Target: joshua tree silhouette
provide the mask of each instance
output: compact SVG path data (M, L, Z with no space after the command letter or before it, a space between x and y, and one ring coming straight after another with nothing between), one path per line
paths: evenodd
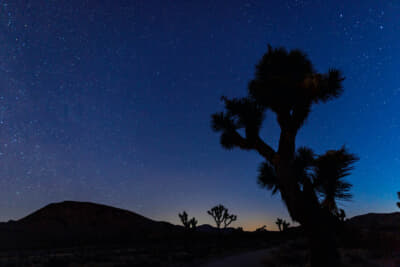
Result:
M290 223L285 220L281 219L282 218L277 218L276 222L275 222L277 225L280 232L287 230L287 229L290 225Z
M220 204L212 208L211 210L207 211L208 214L213 217L214 220L218 229L222 228L221 227L221 224L224 223L224 228L226 228L233 222L237 220L237 216L229 213L227 208Z
M283 220L281 218L277 218L276 222L275 223L277 224L279 231L282 231L282 226Z
M190 220L189 221L190 229L195 230L197 228L197 224L198 222L194 217Z
M226 228L233 222L237 220L237 216L235 215L228 215L227 213L225 217L224 215L224 228Z
M180 213L178 214L181 221L183 225L186 229L196 229L197 224L197 220L193 217L193 218L189 220L188 217L188 213L187 215L186 211L182 211L184 212L181 215Z
M282 226L282 231L285 231L289 228L290 224L290 223L284 220L283 219Z
M208 214L213 217L214 220L218 229L220 229L221 224L223 221L223 214L225 207L223 205L219 205L212 208L212 209L207 211Z
M283 48L273 48L268 45L268 50L257 65L254 79L248 84L248 93L247 97L230 99L221 97L225 104L225 112L212 114L212 128L220 134L220 144L227 149L239 148L245 150L253 150L257 152L266 160L260 167L259 184L271 190L273 194L279 191L292 219L300 223L308 235L310 242L311 255L310 260L311 266L338 266L340 262L334 236L338 219L319 202L319 189L324 186L325 177L321 176L318 185L309 174L309 162L313 160L314 155L310 149L302 148L296 151L295 144L297 134L310 113L312 105L319 103L324 103L340 96L343 90L342 85L343 77L339 70L331 69L326 73L320 73L316 72L311 62L305 54L298 50L287 51ZM277 121L280 127L280 136L277 150L275 150L259 136L260 131L266 110L270 110L276 114ZM327 192L322 191L327 198Z

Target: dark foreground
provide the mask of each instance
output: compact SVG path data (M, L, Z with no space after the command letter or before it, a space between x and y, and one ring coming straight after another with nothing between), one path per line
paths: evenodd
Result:
M165 267L186 266L228 266L239 263L245 266L306 266L309 259L307 242L301 228L290 228L284 232L273 232L269 231L247 232L232 228L222 231L206 225L199 226L195 231L187 230L182 227L163 222L154 221L132 212L98 204L69 201L51 204L19 220L0 224L0 266L161 266ZM400 212L389 214L368 214L355 217L342 223L343 231L335 236L345 266L400 266Z
M153 240L153 242L140 244L126 244L110 246L90 246L67 248L27 249L2 251L0 254L0 266L164 266L168 267L183 266L199 266L215 259L231 255L239 254L261 248L266 248L278 245L283 242L277 233L256 234L243 232L244 233L231 233L227 235L196 233L191 233L187 239L173 240L166 241L160 240Z
M308 258L307 243L305 239L299 238L292 240L286 240L286 238L274 238L272 234L262 234L257 237L249 235L245 237L225 237L226 242L222 242L214 237L187 243L173 242L147 244L140 247L114 246L84 247L49 249L28 249L16 251L4 251L0 253L0 266L88 266L156 266L175 267L182 266L205 267L226 267L252 266L256 267L269 266L307 266ZM345 266L352 267L400 266L400 250L394 248L390 249L358 247L347 247L339 249Z

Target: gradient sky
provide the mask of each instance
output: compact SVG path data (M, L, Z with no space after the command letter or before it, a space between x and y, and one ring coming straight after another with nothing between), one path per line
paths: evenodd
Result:
M219 136L210 129L210 114L222 110L221 95L241 96L246 93L247 83L253 77L255 65L267 49L267 44L301 49L307 53L318 71L325 72L330 67L340 68L346 77L343 97L327 104L315 106L306 124L299 134L297 144L309 146L319 153L345 145L361 158L349 179L353 184L354 200L341 204L350 216L368 212L396 212L396 191L400 190L400 78L399 74L400 50L400 3L396 1L361 0L357 1L234 1L169 1L165 0L127 1L71 1L18 0L0 2L0 220L17 219L51 202L66 200L93 201L128 209L154 219L178 223L177 213L183 210L198 218L199 223L213 223L206 210L221 202L239 217L233 225L252 229L266 224L269 229L275 229L273 222L277 217L289 218L281 199L258 187L256 183L257 168L262 159L254 152L226 151L219 145ZM278 128L273 115L269 112L261 134L272 146L277 147Z

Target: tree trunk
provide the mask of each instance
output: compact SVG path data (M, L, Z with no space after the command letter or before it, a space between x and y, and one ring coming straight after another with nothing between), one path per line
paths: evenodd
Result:
M329 232L329 229L315 229L313 232L309 233L310 253L310 265L313 267L336 267L341 266L340 256L339 255L335 239L332 233Z
M287 190L281 190L281 194L283 199L286 204L292 219L300 223L304 229L309 241L310 255L310 263L312 267L332 267L340 266L340 260L335 237L335 233L337 233L337 227L335 219L329 212L321 207L316 197L314 192L308 192L306 188L303 188L303 191L291 192L285 188ZM288 187L290 188L295 189L295 187Z
M339 226L337 218L332 215L328 210L310 203L309 205L313 207L307 214L308 218L304 224L309 241L310 247L310 263L312 267L320 267L325 266L330 267L341 266L340 256L337 247L337 242L336 237L339 230Z
M340 260L334 235L336 227L335 222L330 213L322 208L312 187L311 182L303 185L303 188L301 189L292 170L292 163L295 151L295 139L296 133L286 131L282 131L278 150L279 158L277 162L276 168L279 179L279 185L282 198L286 205L292 219L300 223L304 229L308 237L310 246L310 263L312 267L327 267L340 266Z

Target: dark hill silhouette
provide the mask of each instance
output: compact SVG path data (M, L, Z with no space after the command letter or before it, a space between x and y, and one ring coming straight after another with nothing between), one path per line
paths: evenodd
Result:
M158 222L147 218L130 211L99 204L85 202L65 201L63 202L50 204L17 221L12 221L0 224L0 247L7 248L46 247L48 246L57 247L87 245L96 244L128 243L141 242L152 239L165 238L169 236L177 236L182 231L182 227L176 226L166 222Z
M400 246L400 233L399 229L400 221L400 212L396 212L392 213L372 213L356 216L346 221L348 227L344 237L344 241L347 245L360 248L364 248L369 250L392 251L397 251Z
M396 212L392 213L370 213L353 217L347 221L347 223L355 226L360 229L368 230L391 231L398 231L400 224L400 212Z
M17 223L41 227L44 223L46 227L53 225L57 227L61 226L62 227L69 228L78 226L81 227L87 226L97 228L113 226L120 227L132 227L133 225L137 228L147 228L157 224L155 221L146 218L133 212L100 204L98 204L87 202L66 201L58 203L53 203L48 205L17 221Z

